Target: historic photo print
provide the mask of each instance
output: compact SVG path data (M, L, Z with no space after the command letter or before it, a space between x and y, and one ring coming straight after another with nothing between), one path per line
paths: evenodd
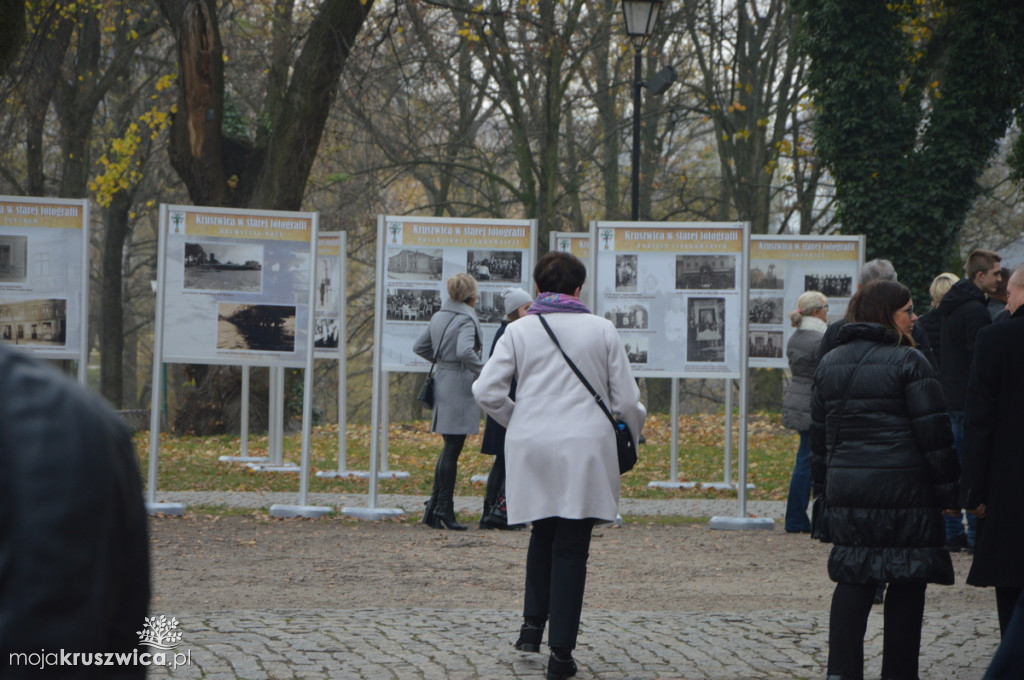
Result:
M333 317L317 317L315 321L314 347L320 349L334 349L338 348L339 337L339 323L337 318Z
M28 240L27 236L7 235L0 235L0 283L25 283L27 279L27 246Z
M638 256L634 254L615 255L615 292L634 292L637 290L638 268Z
M209 290L239 292L261 292L264 254L263 245L226 242L186 242L184 257L184 288L195 290Z
M749 287L753 290L759 289L778 290L784 289L785 269L785 262L766 262L760 261L750 267L749 278Z
M430 248L416 249L406 248L388 256L387 271L387 278L395 280L418 281L440 281L442 277L443 265L443 251L439 248Z
M646 330L649 326L649 310L645 305L633 303L633 304L618 305L610 308L605 312L604 317L609 320L619 329L635 329Z
M724 362L725 314L725 297L690 297L688 303L687 362Z
M217 349L270 352L295 352L296 307L283 305L243 304L222 302L218 306L218 318Z
M696 289L731 290L736 289L736 255L676 255L676 290Z
M783 321L784 307L783 296L777 296L751 297L749 302L748 317L749 323L756 324L781 324Z
M441 299L440 292L435 289L403 289L388 289L386 300L386 319L394 321L429 321L432 315L441 308Z
M67 323L67 299L49 299L13 300L0 302L0 339L11 344L50 347L66 347Z
M827 297L850 297L852 294L853 281L852 276L843 274L819 273L815 274L806 274L804 278L805 282L804 291L819 291Z
M749 344L748 351L749 357L756 358L782 358L784 340L782 331L749 331Z
M467 271L478 281L486 281L520 283L522 278L522 252L515 251L468 250L467 255Z

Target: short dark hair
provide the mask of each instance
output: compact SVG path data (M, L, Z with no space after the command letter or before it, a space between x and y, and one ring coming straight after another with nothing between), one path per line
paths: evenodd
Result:
M1001 263L1001 259L1000 255L993 251L981 249L976 249L970 253L967 259L965 271L966 269L967 278L973 281L978 273L983 272L987 272L997 264Z
M533 277L539 293L560 293L572 295L583 285L586 277L586 268L580 259L570 253L562 251L551 251L539 259L534 269Z
M905 342L914 347L913 337L904 336L894 323L893 315L911 299L911 293L906 286L894 281L876 280L865 285L851 298L847 313L847 320L854 322L877 323L895 332L899 343Z

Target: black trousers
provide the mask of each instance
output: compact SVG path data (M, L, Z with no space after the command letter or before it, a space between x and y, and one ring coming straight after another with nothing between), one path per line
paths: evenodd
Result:
M884 680L917 680L926 584L922 582L896 582L889 584L885 598L884 613L882 676ZM841 676L845 680L863 680L864 640L868 618L878 584L862 584L840 583L835 587L830 614L828 674Z
M1024 677L1024 593L1015 602L1013 616L1009 619L1007 627L1002 629L1002 640L982 680L1014 680Z
M453 497L457 474L458 460L466 439L466 435L455 435L443 434L444 445L436 463L432 495L436 500L436 511L442 514L453 507Z
M533 521L527 557L524 616L549 621L548 643L552 647L575 649L579 629L586 578L586 567L594 523L594 519L569 519L552 517Z
M485 515L496 503L504 487L506 478L505 465L505 457L503 453L494 454L494 460L487 479L485 496L484 501L484 509Z

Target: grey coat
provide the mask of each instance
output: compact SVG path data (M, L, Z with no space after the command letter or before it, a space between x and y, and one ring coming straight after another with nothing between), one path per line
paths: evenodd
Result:
M434 368L435 384L435 404L432 416L432 431L443 434L478 434L480 424L480 410L473 397L471 386L483 367L481 329L474 309L464 303L447 300L431 319L428 327L414 344L413 351L419 356L432 362L437 351L437 362Z
M791 337L787 345L786 351L792 378L785 391L783 403L782 422L785 427L800 431L809 431L811 422L810 405L814 374L820 358L819 351L823 332L800 327Z

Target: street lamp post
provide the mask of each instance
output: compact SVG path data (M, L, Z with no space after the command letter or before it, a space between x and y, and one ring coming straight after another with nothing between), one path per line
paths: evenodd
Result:
M635 221L639 220L639 185L640 141L641 121L640 117L641 99L641 89L644 85L642 78L642 49L653 31L659 16L663 0L623 0L622 5L627 34L633 43L634 51L633 116L631 162L631 220Z

